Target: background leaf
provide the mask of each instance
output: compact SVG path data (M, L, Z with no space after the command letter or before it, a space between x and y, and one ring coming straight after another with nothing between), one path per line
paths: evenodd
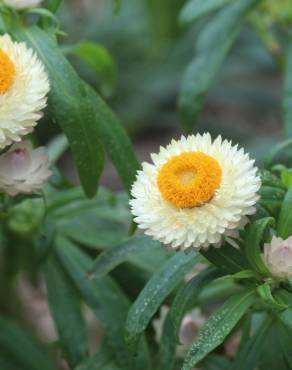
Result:
M129 311L126 324L126 339L129 346L132 350L135 350L140 337L143 332L161 304L168 295L176 288L183 278L185 274L193 268L197 262L199 262L201 257L196 252L191 252L187 255L183 252L179 252L163 265L161 269L154 274L141 292Z
M209 353L221 344L250 306L255 302L256 297L253 290L250 290L234 295L230 298L215 312L211 315L200 331L187 356L184 363L183 370L190 370Z
M68 278L60 268L56 260L51 258L48 261L45 268L45 274L49 305L54 319L55 324L59 334L61 346L71 367L74 367L87 357L89 352L85 322L81 312L80 302L74 288Z
M89 272L91 278L100 277L108 273L112 270L119 265L124 262L133 260L133 256L142 253L149 255L155 253L157 249L159 250L164 247L159 242L155 241L150 238L146 236L141 236L139 237L135 237L125 241L121 244L114 247L106 251L99 255L93 266Z
M291 235L292 231L292 188L289 188L283 201L280 212L277 228L277 236L282 237L280 238L286 239Z
M87 272L92 265L91 259L77 248L74 244L63 238L57 239L57 252L59 259L76 286L84 300L93 311L102 324L105 329L107 337L109 338L109 344L114 352L116 363L126 369L141 370L148 369L150 365L148 356L147 347L145 341L141 341L136 357L129 353L128 348L124 340L124 328L126 316L129 308L129 301L114 281L110 277L106 277L89 281L87 277Z
M3 318L0 318L0 358L4 355L4 360L9 362L14 369L31 370L54 370L55 368L48 355L47 351L31 337L24 332L15 324Z
M112 95L115 87L117 76L117 68L112 57L105 47L100 45L93 42L87 41L79 43L77 47L73 50L73 54L77 56L83 60L95 73L99 83L101 87L102 93L107 97Z
M285 63L286 61L285 72L284 93L283 104L284 126L284 131L286 138L291 138L292 136L292 38L290 37L288 46L286 50L286 58Z
M237 37L242 26L245 15L257 4L259 0L235 0L218 13L212 22L208 23L206 27L200 34L197 40L194 59L189 65L184 73L179 100L179 110L182 122L187 132L191 132L195 124L203 103L204 98L213 80L227 53Z
M206 15L211 12L219 9L232 0L206 0L202 2L201 0L189 0L184 6L179 15L179 20L181 24L186 24Z
M248 261L249 261L250 266L260 273L269 275L269 270L265 265L261 256L262 251L261 250L261 245L263 245L264 239L265 234L267 230L271 223L274 223L274 219L270 217L266 217L258 220L252 223L247 227L245 239L244 244L244 251Z

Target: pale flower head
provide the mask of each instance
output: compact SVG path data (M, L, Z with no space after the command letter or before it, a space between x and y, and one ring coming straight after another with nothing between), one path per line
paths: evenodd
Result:
M32 193L42 188L43 184L52 174L49 169L50 163L43 146L33 150L31 143L27 140L23 142L15 144L5 153L0 156L0 191L8 194L14 196L20 193L26 193L24 194Z
M264 245L264 260L266 264L272 275L278 278L287 278L292 277L292 236L285 240L284 239L273 236L271 243Z
M12 8L18 9L19 10L31 8L36 7L44 0L3 0L4 4Z
M42 110L46 107L47 95L49 91L49 84L48 77L43 65L35 54L32 49L28 48L25 43L21 43L13 42L9 35L0 36L0 149L4 148L11 143L20 141L22 136L27 134L32 131L37 122L42 116Z
M220 247L223 237L236 235L237 229L243 226L248 220L246 216L255 213L255 204L259 197L257 193L261 184L254 162L241 148L218 136L213 142L209 133L183 137L179 141L172 140L168 147L161 147L159 153L150 155L153 163L143 163L132 189L131 209L139 228L144 229L145 234L175 249L206 248L211 244Z

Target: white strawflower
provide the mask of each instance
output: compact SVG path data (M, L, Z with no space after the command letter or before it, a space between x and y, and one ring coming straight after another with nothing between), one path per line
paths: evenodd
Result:
M222 141L220 135L213 143L209 133L181 138L178 142L174 140L165 148L161 147L159 153L150 155L154 164L143 163L132 189L131 209L139 228L144 229L146 234L174 248L186 249L191 247L198 249L214 244L218 247L223 236L233 234L235 229L247 222L245 216L255 213L255 204L259 197L256 193L260 187L260 179L257 175L257 169L254 165L254 161L249 159L249 155L226 140Z
M37 122L42 116L41 111L45 108L49 89L49 85L48 78L43 65L32 50L28 48L25 43L17 43L12 41L9 35L0 36L0 148L3 148L15 141L20 141L22 136L32 131Z
M50 163L43 146L33 150L31 143L27 140L23 142L14 144L8 151L0 156L0 191L5 192L12 196L14 196L20 193L31 193L42 188L43 184L52 174L49 169Z
M19 10L31 8L38 6L43 0L3 0L4 4L12 8L18 9Z
M275 277L282 278L288 278L292 277L292 236L285 240L284 239L273 236L271 243L264 245L264 260L267 266L270 271Z

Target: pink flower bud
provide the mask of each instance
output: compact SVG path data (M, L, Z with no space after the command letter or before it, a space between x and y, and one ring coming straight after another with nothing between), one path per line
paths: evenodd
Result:
M7 193L12 196L14 196L20 193L31 193L42 188L43 183L51 176L51 172L49 169L50 163L43 147L33 149L31 143L27 140L22 142L15 144L5 153L0 156L0 190Z
M273 236L271 243L265 244L264 249L264 260L267 266L272 274L273 275L278 278L287 278L292 277L292 236L285 240Z

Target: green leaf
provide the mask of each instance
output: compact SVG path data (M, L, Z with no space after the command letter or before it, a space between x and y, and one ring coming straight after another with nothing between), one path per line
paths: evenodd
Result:
M283 353L287 363L289 365L289 369L291 369L292 367L292 351L291 346L292 336L292 332L291 328L289 329L283 325L279 324L277 328L278 328L278 336Z
M85 321L82 315L79 300L75 290L68 278L60 268L58 261L50 258L45 267L45 274L49 305L59 334L61 346L71 367L74 367L87 357L89 351L88 347Z
M155 241L150 238L146 236L141 236L132 238L104 252L99 255L89 273L90 278L100 277L107 274L119 265L127 261L133 260L133 256L141 254L147 252L147 254L151 254L155 253L157 249L159 250L163 248L159 242Z
M179 290L173 302L166 318L160 342L158 360L158 368L162 369L166 368L171 369L171 364L174 363L176 347L176 344L179 343L179 332L182 320L186 312L194 305L201 290L206 284L221 275L216 268L211 268L203 271L198 275L193 278Z
M170 311L170 318L173 326L174 336L175 340L179 341L178 335L182 319L187 311L195 302L201 290L206 284L222 275L216 268L208 268L200 273L192 279L179 290L171 306Z
M255 271L251 270L244 270L230 276L230 278L235 279L250 279L259 278L259 276Z
M94 71L101 86L102 93L107 97L111 96L115 88L117 76L117 69L112 57L108 51L104 47L93 42L85 41L77 46L73 51L74 54L80 58Z
M292 136L292 38L290 38L288 46L289 47L286 47L285 74L284 89L283 110L284 120L284 130L286 138L291 138Z
M292 294L285 290L282 289L275 292L275 296L278 301L285 305L288 305L289 307L281 312L277 312L277 315L284 325L288 327L291 331L292 329Z
M252 337L248 339L239 352L232 366L232 370L255 370L259 356L264 344L264 340L273 322L273 317L268 317L257 331Z
M210 248L206 251L201 251L201 254L213 264L223 271L228 274L232 274L238 272L242 270L246 270L248 265L244 255L240 251L236 249L232 246L226 243L219 248Z
M261 201L264 200L271 201L269 200L276 201L282 201L286 193L284 189L278 187L266 186L262 186L259 191L259 195L261 196Z
M81 182L86 194L90 197L94 196L96 192L98 180L103 168L103 150L100 140L100 133L96 116L89 93L75 71L70 64L64 57L54 40L39 28L35 26L30 28L22 28L12 33L18 40L27 42L37 53L44 64L49 74L51 89L49 96L49 108L54 119L58 122L68 139L78 170Z
M86 303L90 307L104 327L107 336L110 344L114 352L116 363L126 369L141 370L149 369L150 365L146 344L143 339L135 357L130 354L123 335L126 316L130 306L128 300L115 282L108 276L90 282L87 277L87 272L92 265L92 260L85 254L78 249L74 244L63 238L58 238L56 244L56 251L59 259Z
M50 141L46 148L46 151L49 157L51 163L55 163L61 158L64 153L68 148L69 145L66 136L62 134L59 134Z
M270 285L267 282L257 287L257 291L262 299L273 308L277 310L282 310L287 308L288 307L286 304L278 303L275 299L272 294Z
M100 138L122 181L126 190L130 193L132 185L135 180L137 171L140 167L135 155L132 144L127 134L120 121L104 102L89 85L86 85L86 89L91 98L91 103L95 110L95 119L98 123L101 136Z
M140 337L143 332L163 301L179 284L187 272L191 270L201 257L194 252L190 252L187 256L183 251L176 254L165 263L160 270L156 272L148 282L132 306L128 314L126 325L126 340L129 346L133 350L135 350Z
M62 2L62 0L47 0L46 3L47 3L47 7L51 12L56 13L58 10Z
M292 170L290 169L286 170L281 171L281 180L284 185L288 188L292 186Z
M270 225L274 223L274 219L270 217L265 217L254 222L249 225L246 230L246 235L244 245L244 251L248 261L249 261L250 266L260 273L269 275L269 271L265 265L262 259L261 254L261 246L264 240L265 233Z
M238 322L250 306L255 302L256 298L254 290L248 290L241 293L234 295L227 300L217 311L213 313L201 329L186 358L182 370L190 370L208 354L222 343Z
M55 368L45 349L31 337L25 333L15 324L3 318L0 318L0 359L3 355L5 360L9 360L11 365L18 369L27 370L54 370Z
M260 170L259 172L261 179L263 185L266 186L272 187L281 188L285 189L285 187L279 178L272 173L268 170Z
M105 351L101 348L98 352L88 359L87 359L80 364L75 370L104 370L109 367L110 365L112 370L119 370L117 366L113 364L113 355Z
M177 343L174 334L172 322L170 316L169 311L164 322L162 334L160 340L159 346L159 350L156 369L164 369L173 370L176 354L176 347Z
M277 235L283 239L287 239L292 233L292 188L289 188L283 201L280 212L277 228Z
M206 0L202 2L201 0L189 0L184 6L181 11L179 15L179 21L182 25L185 24L189 23L195 20L221 8L226 4L232 0Z
M222 10L212 21L208 23L205 29L199 35L196 45L195 56L193 60L189 65L184 73L181 90L178 103L183 125L188 132L192 131L196 122L199 113L202 107L203 101L214 78L225 57L238 35L242 26L245 15L257 4L259 0L236 0Z
M121 6L121 0L113 0L113 10L114 14L118 14L120 12Z
M291 149L292 145L292 139L287 139L273 146L269 152L269 153L266 158L265 162L265 166L268 168L270 168L273 164L273 163L277 161L281 154L289 149Z

